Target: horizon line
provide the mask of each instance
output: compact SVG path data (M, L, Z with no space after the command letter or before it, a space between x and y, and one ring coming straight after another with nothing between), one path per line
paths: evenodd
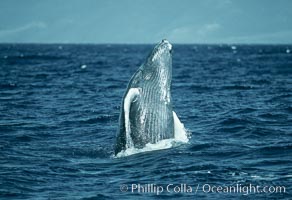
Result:
M38 44L45 45L150 45L157 44L157 42L155 43L136 43L128 42L130 43L124 42L115 42L117 43L110 42L106 43L106 42L103 43L87 42L44 42L0 42L0 45L6 44L19 45L34 45ZM208 43L185 43L175 42L170 44L177 45L290 45L288 46L292 45L292 41L291 43L261 43L263 42L255 43L245 43L247 42L242 43L238 42L230 43L225 42L219 43L220 42Z

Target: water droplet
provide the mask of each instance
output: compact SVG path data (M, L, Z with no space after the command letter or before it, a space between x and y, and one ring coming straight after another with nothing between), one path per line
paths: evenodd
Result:
M236 50L237 48L237 47L233 45L234 46L231 46L232 51L233 50Z

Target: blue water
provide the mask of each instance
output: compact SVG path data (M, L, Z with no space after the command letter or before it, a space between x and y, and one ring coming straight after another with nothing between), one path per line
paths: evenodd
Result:
M2 44L0 48L0 199L164 199L168 198L197 199L291 199L292 187L292 62L292 45L239 45L235 47L227 45L173 45L173 73L172 96L175 111L191 135L190 142L169 149L147 152L114 159L113 153L118 124L119 110L122 97L130 78L152 49L154 45L46 45L28 44L24 45ZM285 186L286 193L235 193L203 192L203 184L219 186L237 185ZM197 191L173 193L165 191L158 195L152 192L131 192L132 184L154 184L165 189L168 184L187 184L195 188L199 186ZM124 183L128 188L128 192L121 192L120 187Z

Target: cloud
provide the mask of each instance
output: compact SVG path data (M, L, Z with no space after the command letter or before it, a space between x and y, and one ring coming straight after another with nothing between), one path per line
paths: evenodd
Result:
M197 34L203 36L204 36L211 33L216 31L221 28L221 25L217 23L210 23L212 24L207 24L202 26L202 27L197 30Z
M167 37L171 40L175 42L182 43L194 42L203 43L207 40L211 38L213 34L220 30L222 26L220 24L216 23L210 23L199 26L184 26L176 28L170 31L169 35Z
M26 31L31 30L39 29L43 29L47 28L47 25L43 22L33 22L26 24L16 28L12 29L0 30L0 37L4 37L12 35L19 34Z
M227 43L272 43L287 43L291 44L292 42L292 30L283 30L285 31L280 31L264 33L251 35L237 36L230 37L223 40L222 41L222 42Z

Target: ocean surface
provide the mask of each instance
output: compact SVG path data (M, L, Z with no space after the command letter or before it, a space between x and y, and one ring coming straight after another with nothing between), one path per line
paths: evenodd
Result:
M192 199L292 199L292 51L292 45L173 45L173 66L172 95L174 110L190 134L189 142L166 149L158 149L117 158L113 156L121 101L129 80L155 45L66 45L54 44L50 45L36 44L0 44L0 199L165 199L171 198ZM233 191L227 191L228 186L238 188ZM253 191L256 186L260 188L259 192Z

